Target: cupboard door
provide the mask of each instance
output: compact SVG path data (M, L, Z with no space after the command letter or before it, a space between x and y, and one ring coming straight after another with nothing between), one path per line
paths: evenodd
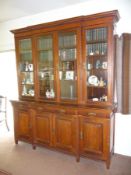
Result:
M18 68L19 78L19 82L20 92L19 90L20 97L25 98L33 98L35 94L34 85L34 68L32 52L32 39L30 38L26 38L18 40L18 48L19 52L18 57Z
M104 119L94 118L96 119L85 117L87 116L81 116L80 119L80 150L82 155L87 155L87 156L91 155L98 158L98 157L104 160L107 155L107 151L109 151L109 145L107 144L109 141L109 129L108 120Z
M58 114L56 115L55 116L54 125L55 143L55 147L68 151L75 153L76 153L77 141L77 120L75 116L68 115L62 114Z
M63 32L59 33L58 37L59 55L59 72L60 90L60 99L63 100L76 100L77 98L77 40L77 33L73 31L74 32L70 31L72 32Z
M53 35L51 34L46 34L39 36L37 39L37 53L38 75L38 83L39 85L38 90L38 94L39 98L46 100L51 100L55 99L56 95L56 90L54 80L55 73L54 66L54 60L53 43Z
M52 126L52 114L44 112L40 114L38 114L40 113L36 114L35 119L35 129L34 127L35 133L35 143L45 144L47 145L51 145L51 134L52 128L51 130Z
M28 111L26 110L18 110L15 117L17 118L15 119L16 121L17 130L15 131L17 136L16 141L17 139L16 143L17 141L18 143L18 139L23 139L29 141L31 141L32 136L31 134L32 130L31 132L32 128L32 122Z
M108 59L108 49L109 45L108 40L108 27L100 27L98 28L91 28L87 29L84 31L85 41L85 47L86 45L85 51L86 49L85 55L86 61L85 59L86 67L85 65L86 73L86 101L97 101L99 102L104 101L108 101L108 72L109 68Z

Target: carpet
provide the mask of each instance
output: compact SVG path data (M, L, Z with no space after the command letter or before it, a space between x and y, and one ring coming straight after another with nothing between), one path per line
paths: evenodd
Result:
M11 175L11 173L9 173L3 170L0 170L0 175Z
M0 168L1 170L5 170L11 174L2 174L5 175L58 175L131 175L131 157L115 154L112 156L110 169L107 170L104 162L90 159L82 157L81 158L79 163L75 161L75 157L65 154L47 149L43 147L38 146L36 150L32 150L32 145L24 142L19 142L19 144L15 146L14 139L14 135L6 130L6 128L3 129L5 129L5 133L1 136L1 127L0 130Z

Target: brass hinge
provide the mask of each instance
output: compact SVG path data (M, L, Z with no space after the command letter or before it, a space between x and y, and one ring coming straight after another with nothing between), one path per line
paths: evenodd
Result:
M80 138L82 141L83 137L83 132L81 130L80 134Z
M52 132L53 133L55 133L55 129L53 127Z

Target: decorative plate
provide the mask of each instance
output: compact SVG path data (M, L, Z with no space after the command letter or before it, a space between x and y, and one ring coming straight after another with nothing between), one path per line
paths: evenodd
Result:
M90 85L94 85L97 86L98 84L98 77L94 75L92 75L88 78L88 82Z

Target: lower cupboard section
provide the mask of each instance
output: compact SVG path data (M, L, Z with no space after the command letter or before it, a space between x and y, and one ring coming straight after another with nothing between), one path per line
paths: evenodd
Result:
M42 104L38 104L16 101L12 101L13 108L14 114L14 121L15 141L16 145L19 140L28 142L32 144L34 149L38 145L44 146L53 149L62 151L66 153L72 154L76 156L76 160L79 161L80 157L82 156L105 161L108 169L110 165L111 154L113 153L114 145L114 115L111 110L103 109L89 108L75 107L77 108L66 106L60 106Z

